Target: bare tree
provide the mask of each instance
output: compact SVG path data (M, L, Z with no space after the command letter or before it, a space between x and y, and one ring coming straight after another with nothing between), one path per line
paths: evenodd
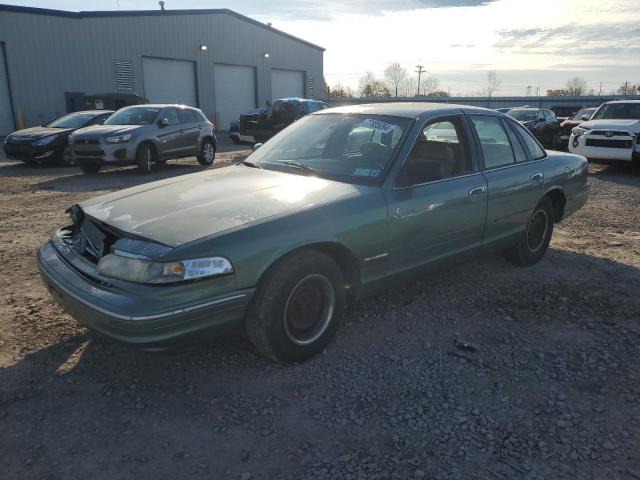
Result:
M416 92L417 81L415 77L407 77L402 83L400 87L401 88L402 96L407 97L414 97Z
M424 80L423 85L424 85L423 92L424 95L429 96L435 91L437 91L439 88L440 83L438 79L432 76L429 76Z
M362 97L386 97L390 96L390 93L383 81L377 79L372 72L368 71L359 81L359 95Z
M339 83L330 88L329 94L329 98L350 98L354 97L352 89L348 86L344 86Z
M488 97L492 97L495 92L500 88L501 82L497 77L496 71L489 71L487 74L487 86L483 93Z
M587 88L587 83L583 78L579 77L574 77L566 82L566 88L568 95L573 96L581 96L586 94Z
M398 97L398 93L399 89L403 82L407 77L407 72L398 62L389 64L385 69L384 74L385 79L390 84L391 90L395 91L395 97Z

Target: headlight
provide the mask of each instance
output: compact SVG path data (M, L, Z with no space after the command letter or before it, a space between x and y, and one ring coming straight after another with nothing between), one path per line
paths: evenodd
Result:
M101 258L97 267L98 272L106 276L139 283L150 283L154 284L179 282L227 274L234 272L231 263L223 257L213 257L171 262L155 262L140 258L135 258L114 254L110 254Z
M59 135L49 135L51 136L44 137L34 142L33 143L34 146L42 146L47 145L54 141L54 140L58 138Z
M577 126L579 127L574 127L572 130L572 134L575 136L580 136L585 134L590 131L589 130L589 129L583 127Z
M106 137L105 140L110 143L128 143L132 136L132 134L125 134L123 135L114 136L110 137Z

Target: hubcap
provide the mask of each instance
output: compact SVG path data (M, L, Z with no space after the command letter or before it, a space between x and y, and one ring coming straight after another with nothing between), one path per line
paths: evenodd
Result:
M207 162L207 163L211 163L213 161L214 155L214 151L213 147L210 143L206 143L204 147L204 157Z
M540 209L535 212L534 213L529 222L527 230L527 246L531 252L536 252L540 250L544 244L549 224L548 216L545 210Z
M335 307L335 292L332 284L325 276L318 274L312 274L302 279L292 290L285 305L284 314L284 330L290 341L297 345L303 346L313 343L326 331L332 319Z

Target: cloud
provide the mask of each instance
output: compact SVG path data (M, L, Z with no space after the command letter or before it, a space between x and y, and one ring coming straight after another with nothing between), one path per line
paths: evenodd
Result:
M344 14L357 14L374 15L383 12L392 12L410 10L436 8L440 9L445 8L476 7L492 3L498 0L353 0L349 1L329 0L320 3L316 0L297 0L290 2L280 2L246 1L234 7L243 13L260 19L269 18L308 20L328 20Z

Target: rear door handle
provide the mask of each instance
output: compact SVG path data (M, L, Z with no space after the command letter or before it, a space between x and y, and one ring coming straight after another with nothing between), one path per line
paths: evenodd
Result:
M543 180L543 174L540 172L538 172L531 175L530 179L532 182L541 181Z
M477 187L470 189L468 193L469 195L473 195L481 193L485 193L487 189L486 186L481 186Z

